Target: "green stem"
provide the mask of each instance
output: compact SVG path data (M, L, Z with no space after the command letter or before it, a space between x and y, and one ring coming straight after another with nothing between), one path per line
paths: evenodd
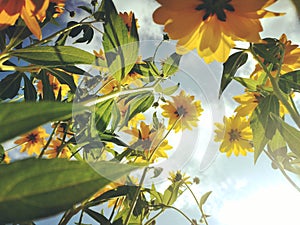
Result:
M268 151L264 150L263 150L268 157L279 169L283 175L292 186L299 192L300 192L300 187L298 187L298 186L287 174L284 169L281 165L282 164L278 163L276 159L274 159L274 158Z
M200 204L195 195L189 186L186 182L183 182L192 195L197 204L198 207L202 215L202 217L204 221L205 224L208 225L208 224L207 220L206 215L203 210L203 209L200 205Z
M135 193L133 200L130 206L130 208L125 221L124 224L124 225L128 225L130 220L131 216L132 215L138 199L139 195L141 191L142 186L144 182L146 175L147 172L149 168L147 167L146 167L143 172L141 179L139 183L139 185L136 192Z
M300 117L296 110L292 107L285 95L281 90L279 86L277 81L278 79L273 77L270 72L266 66L260 59L256 54L253 49L253 47L251 44L250 49L250 50L252 54L259 64L267 74L267 75L271 82L273 89L273 91L275 95L281 102L286 108L290 114L297 126L300 128Z
M158 217L165 211L164 207L163 210L162 208L160 212L159 212L145 223L144 225L149 225Z
M61 219L58 225L67 225L71 218L81 210L85 207L82 205L78 206L77 208L73 208L65 212L65 213Z
M43 155L45 151L49 145L52 139L54 134L55 134L55 132L60 122L59 121L53 129L48 140L47 141L46 145L44 146L41 152L38 157L38 158L42 158Z
M173 206L165 205L161 205L165 208L168 208L173 209L178 212L183 216L189 221L191 225L195 224L194 223L186 214L179 209Z
M108 100L114 98L124 95L127 95L137 93L145 92L150 91L154 91L155 87L162 81L162 78L160 78L156 80L156 81L153 85L139 88L133 89L116 91L105 95L87 100L83 102L83 105L86 106L92 106L97 104Z

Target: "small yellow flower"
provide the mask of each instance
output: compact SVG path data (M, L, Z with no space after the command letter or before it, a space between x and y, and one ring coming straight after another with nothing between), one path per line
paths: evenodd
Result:
M22 137L18 139L13 143L20 145L22 145L20 152L25 152L26 150L28 155L32 155L34 153L37 155L39 155L41 150L44 146L46 143L46 142L45 138L49 136L43 127L39 127L34 130L21 136Z
M118 81L114 78L110 76L105 78L102 86L99 92L104 95L106 95L115 91L118 90L119 86L120 86Z
M275 0L187 0L156 0L162 5L153 13L153 18L156 23L164 25L164 31L167 32L171 39L178 40L177 45L177 53L183 54L196 48L200 56L208 63L214 60L221 62L227 61L230 51L235 45L234 41L259 42L260 38L259 32L263 30L259 19L272 16L277 16L282 14L270 12L264 9L277 1Z
M199 115L200 117L202 110L200 101L196 101L194 100L194 96L186 95L184 91L181 91L179 95L177 96L172 96L173 102L169 101L165 101L168 103L166 104L161 106L164 111L162 114L165 117L169 118L169 122L168 129L172 128L177 132L182 129L182 130L187 129L192 130L192 127L197 127L197 123L199 120Z
M54 141L53 139L49 145L49 149L45 151L44 155L48 157L49 158L58 158L56 157L63 158L70 158L72 154L70 150L69 150L67 146L65 146L60 149L60 147L62 144L61 140L55 139Z
M140 152L141 156L137 156L137 160L134 161L137 162L145 162L150 159L151 154L152 156L150 161L151 163L155 161L159 158L168 158L168 156L166 152L164 152L173 148L168 144L168 140L164 139L163 135L165 130L163 126L156 130L151 127L151 126L146 124L142 121L140 124L140 129L134 127L133 126L131 130L124 130L124 133L125 132L132 135L133 139L130 144L131 148L135 149Z
M177 172L171 171L169 173L169 177L168 179L173 183L175 183L181 181L186 182L186 184L190 184L193 182L189 181L190 177L188 176L185 175L187 174L180 172L182 171L175 171Z
M69 86L66 84L61 84L56 77L48 73L49 81L51 87L54 93L55 97L57 97L60 90L61 88L61 96L64 97L65 97L70 90ZM39 80L37 84L37 92L41 94L43 97L43 84L41 80ZM78 78L78 76L73 76L74 78L75 83L77 82Z
M133 12L131 10L128 14L127 12L121 13L120 11L119 16L121 17L125 24L128 30L129 33L131 30L133 16ZM135 20L137 29L138 28L139 28L138 20L136 18Z
M56 132L55 130L56 137L57 136L61 138L63 138L63 137L65 134L66 132L67 137L70 137L74 135L74 131L73 133L70 129L66 130L68 127L67 123L61 122L59 124L55 123L50 126L53 128L57 127L56 128Z
M237 156L240 154L246 156L248 152L254 152L253 147L251 142L253 138L249 120L244 117L233 116L228 118L225 116L223 120L224 124L217 123L215 124L217 128L215 131L216 135L214 140L217 142L222 142L219 150L223 153L225 152L228 157L233 153Z

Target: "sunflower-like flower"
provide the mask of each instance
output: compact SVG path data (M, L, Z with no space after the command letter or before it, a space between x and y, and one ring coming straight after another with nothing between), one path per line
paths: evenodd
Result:
M196 101L194 100L194 96L186 95L184 91L181 91L179 95L177 96L172 96L173 101L172 102L167 100L166 103L168 103L161 106L161 108L165 111L161 114L165 117L169 118L169 122L168 129L172 128L177 132L182 129L182 130L187 129L192 130L192 127L197 127L197 124L202 111L201 105L200 101Z
M208 63L214 60L221 62L227 61L230 51L235 45L234 41L239 41L256 42L260 41L260 33L263 29L259 20L265 17L281 15L281 14L268 11L264 9L277 1L275 0L188 0L184 1L180 0L156 0L162 5L153 13L153 18L156 23L164 25L164 31L167 32L171 39L178 40L177 45L177 54L183 54L196 48L200 56Z
M34 130L21 136L22 137L18 139L13 143L20 145L22 145L20 152L24 152L27 151L27 154L30 155L34 154L34 153L38 155L46 143L46 139L45 138L49 136L46 132L46 131L43 127L39 127Z
M151 126L142 121L140 124L140 130L136 127L132 127L132 129L130 130L124 130L124 133L125 132L132 135L133 139L130 144L131 144L131 148L136 150L138 153L135 162L144 162L150 159L151 163L155 161L159 158L168 158L168 156L166 152L165 151L172 149L172 146L168 144L168 140L164 139L164 132L165 130L163 126L162 126L157 129L152 128Z
M57 6L62 6L65 0L7 0L2 0L0 3L0 30L12 25L14 25L18 18L21 17L24 21L29 29L38 39L42 39L42 33L38 21L42 22L46 17L46 11L49 5L49 1L58 4Z
M58 97L58 94L61 89L61 96L64 97L65 97L70 90L69 86L66 84L61 84L57 78L49 73L48 72L49 82L51 87L56 98ZM39 80L37 84L37 92L41 94L43 97L43 84L41 80ZM75 83L76 83L78 79L77 76L73 76L74 78Z
M170 170L168 179L173 183L175 183L181 181L188 183L186 184L191 184L190 177L180 171L171 171Z
M217 123L215 124L217 128L215 131L216 135L214 140L217 142L222 142L220 148L220 152L225 153L229 157L233 152L237 156L240 154L246 156L248 152L254 152L253 147L251 142L253 138L252 131L250 127L250 122L245 117L233 116L228 118L225 116L223 120L224 124Z
M294 44L289 40L288 40L286 35L282 34L279 40L284 46L284 54L281 67L280 74L284 74L300 68L300 49L298 45ZM263 70L259 64L257 64L254 71L252 72L251 77L251 78L256 80L261 76L264 71ZM278 68L275 66L273 66L271 73L272 76L276 76ZM271 83L269 79L268 79L266 83L266 86L271 86ZM268 66L268 62L266 60L260 59L263 60L266 65L267 66Z
M72 154L70 150L69 150L67 146L65 146L61 147L62 143L62 141L57 139L53 139L49 145L49 149L45 151L44 155L48 157L49 158L70 158Z

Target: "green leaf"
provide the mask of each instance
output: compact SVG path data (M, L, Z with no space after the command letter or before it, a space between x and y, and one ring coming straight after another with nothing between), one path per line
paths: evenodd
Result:
M101 214L90 209L85 209L84 212L85 212L95 220L101 224L102 225L111 225L110 221L104 216Z
M31 47L20 49L15 50L10 53L11 57L12 56L18 57L30 63L37 65L46 66L48 67L63 66L79 64L90 64L94 63L95 59L94 55L81 49L70 46L40 46L38 47Z
M79 105L74 105L70 103L50 102L24 102L20 103L4 103L0 104L0 143L6 141L30 131L35 128L48 122L53 121L61 120L70 118L72 116L72 112L76 113L84 110L85 108Z
M299 158L300 156L300 147L299 149L300 143L300 131L288 124L284 121L277 115L273 113L272 112L271 117L274 121L274 122L277 126L277 128L284 139L287 143L292 152L298 156Z
M36 101L37 97L37 93L35 88L31 81L30 80L26 75L26 74L23 73L24 87L24 95L25 101Z
M180 85L180 83L177 83L176 85L168 87L163 89L160 84L159 86L158 84L155 88L155 91L159 93L161 93L165 95L171 96L173 94L177 91Z
M129 31L126 26L122 19L119 15L112 1L113 0L107 0L102 2L101 8L106 14L104 26L103 45L107 62L109 69L110 73L114 76L116 80L121 81L131 70L138 59L139 39L134 14L132 19L131 30Z
M180 193L180 186L182 185L182 181L179 181L172 183L165 191L162 198L162 203L166 205L172 205L177 199Z
M42 88L43 93L42 98L42 100L49 101L55 101L55 96L54 91L52 85L50 85L49 76L47 75L45 70L43 68L38 75L38 78L41 79L43 87Z
M75 93L77 88L75 83L74 80L73 76L63 71L58 70L49 68L47 69L46 70L50 72L50 74L56 77L61 84L67 84L69 87L72 93Z
M279 102L277 98L273 95L269 95L262 99L252 114L250 118L250 124L252 131L253 135L254 155L254 161L256 162L259 156L263 150L268 141L272 139L275 133L276 129L276 125L272 119L271 120L270 114L273 113L277 115L279 115Z
M293 71L280 76L279 79L279 83L278 83L280 88L286 93L290 93L292 88L295 91L300 92L300 70L295 70L297 71Z
M7 99L11 99L15 97L17 95L20 88L21 79L22 77L20 72L15 72L15 73L8 75L3 79L0 82L0 99L4 100Z
M179 67L180 59L181 59L181 55L177 54L178 53L174 53L164 61L163 64L162 68L163 76L166 77L170 76L174 74L178 71Z
M106 129L109 124L111 117L112 113L112 109L114 100L112 99L111 99L104 102L100 103L95 106L95 112L94 117L95 123L97 130L102 132Z
M203 195L202 196L199 203L199 207L201 207L202 209L202 207L206 202L208 198L212 192L213 191L210 191L208 192Z
M237 77L232 78L237 81L250 91L256 91L257 89L258 84L259 86L259 82L255 80L247 78Z
M87 164L83 162L74 161L70 161L63 159L35 159L32 158L12 163L8 165L0 165L0 172L1 180L0 187L1 191L0 196L0 213L1 211L0 223L18 223L53 215L67 209L89 197L98 190L112 181L108 177L114 180L132 171L135 167L109 162L100 162L96 164L98 171L101 171L104 176L100 175Z
M242 51L238 52L237 52L231 55L228 59L223 65L223 71L222 76L219 93L219 97L220 97L228 85L229 85L237 71L240 67L246 63L248 58L248 54Z
M286 143L284 139L278 130L276 130L275 134L272 139L268 144L269 149L274 152L275 151L279 149L285 148L286 147Z
M118 106L116 102L114 100L112 107L111 114L112 112L111 128L112 131L115 131L117 128L121 120L121 113Z

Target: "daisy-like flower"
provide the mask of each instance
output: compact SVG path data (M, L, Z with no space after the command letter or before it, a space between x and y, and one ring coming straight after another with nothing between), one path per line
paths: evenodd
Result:
M119 16L121 17L125 24L128 30L129 33L131 30L133 16L133 12L131 10L128 14L127 12L121 13L120 11ZM136 27L139 28L138 20L136 19L135 18L136 23Z
M49 136L46 132L46 131L43 127L39 127L34 130L21 136L22 137L18 139L13 143L20 145L22 145L20 152L24 152L27 151L27 154L30 155L34 154L39 155L41 150L44 146L46 144L46 140L45 138Z
M156 23L164 25L164 31L167 32L171 39L178 40L177 45L177 54L183 54L196 48L200 56L208 63L214 60L221 62L225 62L229 55L230 51L235 45L234 41L239 41L256 42L260 41L260 37L259 33L263 30L259 19L272 16L277 16L282 14L267 11L264 9L277 1L275 0L187 0L156 0L162 5L153 13L153 18Z
M51 127L54 128L56 127L55 133L57 137L63 138L63 137L66 133L67 137L70 137L74 135L74 131L73 133L69 128L67 131L68 125L68 124L64 122L60 122L59 124L55 123L52 124Z
M61 88L61 96L64 97L65 97L70 90L69 86L66 84L61 84L56 77L48 73L49 80L50 86L51 86L55 96L57 99L58 94ZM37 92L41 94L43 97L43 84L41 80L39 80L37 84ZM76 84L78 77L77 76L74 76L74 80Z
M298 48L298 45L294 44L289 40L288 40L286 35L282 34L279 40L284 46L285 49L281 68L280 74L284 74L300 68L300 48ZM251 78L256 80L261 76L264 71L263 70L259 64L257 64L254 71L252 72L251 77ZM276 76L278 68L275 65L272 69L271 74L272 76ZM269 79L268 79L266 83L266 86L271 86L271 83ZM269 63L267 61L264 61L265 66L266 65L267 67Z
M173 148L168 144L168 140L164 139L163 135L165 130L163 126L156 130L156 129L151 128L151 126L146 124L142 121L140 124L140 129L134 126L131 130L127 130L123 131L125 132L132 135L133 139L131 143L130 142L131 148L132 148L138 151L140 151L140 155L135 162L143 162L147 161L151 157L150 163L151 162L152 163L158 159L159 158L168 158L168 156L166 152L164 152Z
M48 157L49 158L58 158L56 157L63 158L70 158L72 154L70 150L69 150L67 146L65 146L60 149L60 147L62 144L61 140L55 139L54 140L53 139L49 145L49 149L45 151L44 155Z
M202 110L200 101L196 101L194 100L194 96L186 95L184 91L181 91L179 95L177 96L172 96L173 101L172 102L167 100L167 104L161 106L161 108L165 111L161 114L165 117L169 118L169 122L168 129L172 128L177 132L181 130L187 129L192 130L192 127L197 127L197 123L199 120L199 115L200 117Z
M253 147L251 142L253 138L249 120L244 117L233 116L228 118L225 116L223 120L224 124L217 123L215 124L217 128L215 131L216 135L214 140L217 142L222 142L219 150L223 153L226 153L227 157L231 156L232 153L237 156L240 154L246 156L248 152L254 152Z
M42 22L46 17L46 11L49 5L49 2L59 3L58 7L63 5L64 1L62 0L7 0L0 0L0 30L12 25L14 25L18 18L21 17L24 21L29 29L38 39L42 39L42 33L38 21Z
M185 175L187 174L180 172L182 171L175 171L177 172L171 171L169 173L169 177L168 179L173 183L175 183L181 181L188 183L186 184L191 184L191 181L189 181L190 177L188 176Z

